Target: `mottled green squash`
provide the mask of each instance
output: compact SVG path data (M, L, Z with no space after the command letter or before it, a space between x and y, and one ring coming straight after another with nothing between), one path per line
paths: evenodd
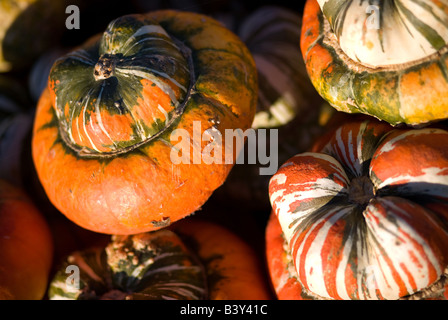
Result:
M61 299L90 300L99 299L136 300L145 299L149 300L178 299L196 300L204 298L207 293L206 288L205 276L202 265L191 255L178 236L167 230L128 236L113 236L111 241L106 248L97 248L71 254L51 283L48 295L50 299L56 300ZM76 269L72 276L70 276L71 271Z
M302 53L311 81L320 95L339 111L351 113L363 113L395 125L423 126L429 123L448 118L448 4L444 1L433 0L429 1L408 0L404 1L384 1L377 3L366 1L308 0L304 10L301 43Z
M256 300L269 299L270 293L261 262L251 247L231 231L216 223L197 219L192 217L164 229L139 234L124 236L113 235L106 246L101 245L72 253L59 268L49 286L48 297L53 300L65 299L76 300L205 300Z

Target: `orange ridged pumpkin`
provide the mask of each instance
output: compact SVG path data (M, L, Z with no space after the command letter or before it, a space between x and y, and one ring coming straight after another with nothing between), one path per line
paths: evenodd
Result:
M253 121L257 97L257 74L252 56L240 39L212 18L194 13L168 10L139 15L127 15L112 21L102 36L92 38L83 46L56 61L50 74L48 88L41 96L36 114L33 139L33 157L38 175L51 202L72 221L89 230L111 234L131 234L159 229L196 211L225 180L233 164L221 158L210 163L197 157L211 148L225 156L225 129L248 129ZM222 144L214 145L213 139L206 141L200 139L206 135L213 137L222 136ZM178 163L173 162L173 152L181 158ZM181 129L181 134L172 139L176 129ZM199 143L195 138L199 133Z

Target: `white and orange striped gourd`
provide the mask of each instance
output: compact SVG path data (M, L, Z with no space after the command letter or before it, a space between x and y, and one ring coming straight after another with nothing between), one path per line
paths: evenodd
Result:
M447 285L446 276L448 264L448 142L448 131L438 128L412 129L394 129L387 124L372 119L347 123L338 128L325 142L320 142L309 152L298 154L282 165L270 181L269 191L273 212L277 218L294 265L297 279L307 293L315 297L341 300L356 299L388 299L441 297Z

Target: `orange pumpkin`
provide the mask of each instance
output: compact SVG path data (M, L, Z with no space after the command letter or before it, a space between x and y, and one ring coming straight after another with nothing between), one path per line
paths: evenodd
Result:
M266 300L272 298L271 293L263 265L253 248L247 244L244 240L227 228L215 222L197 219L192 217L172 225L172 229L182 237L186 243L189 243L199 258L204 264L207 276L209 280L209 299L214 300Z
M53 242L50 230L45 219L21 189L15 187L0 179L0 299L29 300L38 300L44 297L46 290L53 257Z
M167 10L140 15L129 15L113 20L102 37L94 37L82 47L57 60L50 73L48 89L41 95L36 114L32 146L35 165L40 180L51 202L72 221L89 230L111 234L132 234L159 229L198 210L225 180L236 159L235 151L231 163L223 158L229 154L224 149L226 137L224 133L226 129L248 129L253 121L257 96L257 74L252 56L240 39L213 19L199 14ZM221 143L209 155L222 153L223 157L204 160L203 153L208 151L217 135L223 137ZM212 139L202 141L206 135ZM173 162L173 150L177 159Z

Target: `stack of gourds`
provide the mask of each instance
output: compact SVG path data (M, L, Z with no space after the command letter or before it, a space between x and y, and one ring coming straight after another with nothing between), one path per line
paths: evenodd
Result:
M269 299L271 295L261 259L255 255L255 251L237 235L219 224L190 217L184 221L177 221L198 211L211 195L225 180L235 161L216 161L212 163L197 162L207 144L201 140L203 134L223 134L226 129L249 129L255 114L258 89L256 68L252 55L240 39L216 20L204 14L175 10L156 10L149 13L122 15L110 22L103 33L93 36L71 50L54 50L55 56L40 49L20 68L25 74L37 56L52 67L40 66L33 68L33 79L39 79L39 72L49 71L43 78L46 83L39 93L29 147L38 183L53 213L40 213L21 183L1 183L2 210L0 216L0 297L7 299ZM12 19L42 9L38 1L9 1L3 12ZM77 244L60 249L67 237L64 230L77 235L67 243L93 238L80 250L70 251L65 260L59 257ZM63 6L64 1L50 1L61 18L67 16L55 6ZM214 149L224 155L225 140ZM175 150L180 162L176 164L172 155ZM173 141L176 129L182 139ZM29 187L30 177L20 177ZM61 212L68 220L61 223ZM18 70L13 63L10 70Z

